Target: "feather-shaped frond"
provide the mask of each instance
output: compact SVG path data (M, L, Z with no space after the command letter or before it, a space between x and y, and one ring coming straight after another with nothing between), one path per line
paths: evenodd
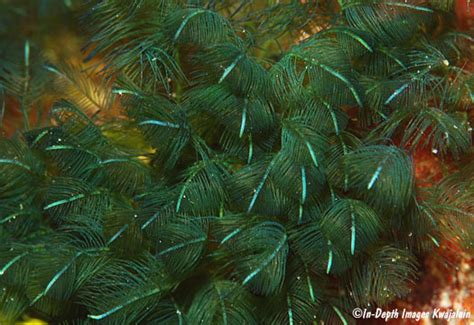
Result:
M327 176L331 184L338 184L344 191L348 191L349 187L349 177L348 170L344 164L344 157L357 148L362 145L361 140L351 133L347 132L343 132L339 135L335 135L330 138L330 147L325 164L327 167Z
M84 26L89 32L84 70L63 63L54 55L38 46L51 42L21 24L17 31L28 31L28 39L15 40L15 20L38 23L51 5L0 1L0 121L23 112L26 130L0 142L0 323L16 323L25 315L38 315L53 323L83 324L314 324L354 324L350 312L356 307L381 306L407 294L414 281L420 256L438 247L473 247L473 165L468 163L471 146L469 117L474 91L474 79L466 62L472 37L456 31L440 1L370 0L308 1L188 0L90 0L85 7ZM413 162L405 150L415 151L427 145L442 163L461 170L429 189L415 185ZM49 78L56 77L55 89L67 99L52 105L50 116L31 116L31 122L49 123L40 129L29 130L27 113L49 105ZM98 114L112 106L119 109L111 121ZM58 65L43 65L42 51ZM38 8L39 17L29 18Z
M248 212L255 211L263 213L268 213L268 209L271 209L266 204L262 203L265 192L270 191L271 193L270 175L277 176L279 171L275 172L275 166L278 160L278 155L274 155L273 157L268 157L265 159L261 159L255 163L246 166L240 169L232 175L229 181L229 185L235 204L240 206ZM287 182L291 182L294 180L286 179Z
M87 18L94 33L89 46L93 48L89 56L101 55L107 64L105 68L106 72L123 74L129 79L148 93L154 93L160 90L170 94L172 89L169 79L177 80L186 80L176 60L172 49L161 31L162 23L167 11L176 6L168 1L142 1L138 3L119 1L112 1L106 3L100 2L94 5Z
M78 144L90 150L106 150L108 142L97 125L83 112L75 105L65 100L61 100L54 105L51 112L53 118L60 128L59 134L62 134L67 137L65 140ZM45 131L37 135L39 136L33 140L33 143L39 142L45 136L52 134ZM58 137L55 144L61 144L62 138Z
M260 45L270 42L274 42L278 44L279 38L289 33L292 35L291 39L295 39L300 35L296 32L306 29L311 22L319 12L317 8L322 5L317 1L312 0L305 2L294 1L286 2L270 2L265 6L261 5L264 3L241 1L235 12L231 14L231 18L235 15L234 23L243 28L241 32L251 35L252 41ZM245 11L241 16L239 11ZM259 23L255 24L256 20Z
M324 214L321 219L321 230L334 245L347 250L353 255L358 251L363 251L369 245L377 240L382 229L382 224L381 219L374 210L362 201L347 199L342 199L335 202Z
M466 125L455 116L436 108L428 108L413 112L408 112L401 110L394 113L387 121L382 124L373 132L382 136L387 137L393 136L403 127L402 145L410 147L425 147L429 146L434 153L438 153L442 155L451 154L455 157L459 157L462 153L466 153L471 146L471 137Z
M42 219L42 212L34 203L35 196L31 196L32 193L30 192L30 197L23 199L20 203L15 201L11 202L2 198L3 201L0 205L0 227L3 227L5 232L12 235L13 237L20 238L29 234L40 227Z
M158 324L169 325L180 324L178 325L186 324L186 316L179 305L175 301L172 297L166 297L159 301L157 307L149 314L146 317L143 321L144 323L153 324Z
M216 118L217 121L225 126L228 131L239 135L240 138L247 134L251 134L257 137L259 133L268 133L271 129L275 127L275 119L274 110L271 104L267 101L263 100L259 97L253 96L237 97L228 88L223 85L214 85L203 88L193 90L186 94L186 105L193 114L197 115L205 112ZM196 128L203 128L198 125L203 120L199 119L195 122Z
M405 131L403 142L415 145L421 141L419 134L427 133L428 135L422 146L430 142L432 149L445 155L448 151L455 157L459 157L459 155L468 151L471 145L471 136L466 126L453 115L448 114L436 108L430 108L422 111L410 121Z
M433 10L427 7L409 3L400 0L396 1L350 0L341 1L345 16L351 27L373 34L380 43L390 45L394 42L400 42L407 41L417 33L423 26L428 27L433 23Z
M189 143L191 136L191 131L184 111L181 107L162 97L158 97L136 98L132 98L129 104L128 114L134 120L148 142L159 154L156 158L158 162L163 164L168 168L173 167L181 155L185 147Z
M362 121L366 125L371 125L385 121L393 110L386 103L386 99L393 95L393 90L399 85L399 81L395 80L387 79L382 80L369 77L363 77L359 80L366 90L365 91L367 106L362 109L359 115ZM413 103L404 101L402 105L412 105ZM405 101L408 97L404 97Z
M87 307L89 312L88 318L93 320L111 323L137 323L156 312L160 305L159 300L169 292L171 284L162 267L152 256L146 256L135 262L117 262L104 269L85 287L80 296Z
M29 298L25 293L27 286L24 280L30 277L30 270L24 258L27 253L20 253L15 251L15 256L11 257L11 254L2 251L2 268L0 274L0 283L2 287L0 291L0 322L10 323L14 322L25 313L29 306ZM8 258L8 262L4 262L6 258Z
M94 75L98 72L94 71L88 71L77 66L66 63L62 63L58 67L49 65L45 68L54 74L58 77L56 81L56 89L61 91L64 97L73 102L79 107L86 110L89 114L93 114L99 111L106 111L110 109L114 101L114 96L110 81L106 81L100 82L95 80Z
M144 251L148 252L153 245L148 240L140 224L139 213L141 211L134 210L130 203L125 201L120 202L114 201L115 205L113 210L107 211L101 220L104 236L107 240L107 246L111 247L114 253L114 255L123 258L129 258L132 256L141 255Z
M225 152L230 155L237 157L250 164L264 156L278 143L279 134L270 128L269 132L251 133L241 137L238 133L236 135L235 130L224 130L220 136L219 142ZM251 131L246 126L247 132Z
M194 298L192 303L189 309L188 316L190 324L243 324L257 324L254 307L249 294L242 286L234 282L223 280L216 280L211 282L199 291Z
M320 288L322 287L316 284L320 279L313 272L309 271L305 264L298 259L294 258L289 262L287 278L287 287L280 293L274 297L270 298L264 306L262 313L266 324L292 324L296 323L309 324L315 322L319 314L319 303L322 298L322 290L316 290L316 286Z
M255 58L246 53L245 49L231 43L224 43L215 45L209 48L198 56L198 61L206 65L211 63L215 71L215 80L219 84L223 83L231 85L231 88L244 94L257 94L262 95L268 92L270 79L269 80L267 72L264 68Z
M116 157L108 159L104 159L86 166L83 170L86 174L85 177L89 179L91 183L114 190L120 193L126 193L131 195L135 194L144 189L150 184L151 178L150 171L147 166L138 160L125 157Z
M331 324L352 325L356 324L351 315L349 308L345 309L341 306L341 302L336 300L338 298L332 298L329 302L322 304L319 310L319 319L326 323Z
M317 168L324 159L324 155L328 147L328 140L325 136L320 134L310 125L308 125L303 121L297 117L289 118L282 121L281 152L297 163L301 166L307 166L312 165Z
M221 241L222 248L229 256L236 273L244 285L248 285L253 292L263 295L270 295L279 291L282 287L285 276L288 251L287 233L281 224L270 221L265 221L248 228L241 231L234 229L235 235L227 237Z
M393 228L393 236L398 243L400 247L408 247L410 250L423 253L431 250L436 246L440 246L440 236L441 236L439 219L441 215L440 211L436 211L435 207L430 200L425 199L424 201L413 200L406 213L396 216L390 220Z
M206 232L197 223L190 220L184 220L181 222L176 222L165 225L159 228L154 236L156 236L156 257L163 262L167 270L172 276L177 277L190 271L195 267L204 253L206 248L208 237Z
M231 25L227 19L216 12L200 8L188 8L175 10L169 13L164 20L164 28L169 39L173 42L180 44L187 44L189 43L201 46L206 46L213 44L220 43L224 41L231 40L235 37L234 32Z
M348 117L346 113L324 99L315 97L307 94L286 104L289 107L287 112L288 116L302 122L307 125L311 125L318 133L330 135L335 133L337 135L341 133L348 125Z
M322 39L315 39L299 45L291 49L272 69L276 89L281 96L290 95L297 97L302 87L308 88L310 92L322 98L326 98L332 103L337 105L346 104L355 104L361 107L363 106L363 99L357 82L353 75L348 56L343 52L335 41L326 38ZM320 80L326 80L322 84Z
M217 158L200 160L186 170L183 174L183 183L178 186L179 194L176 203L176 212L185 211L191 211L196 214L217 214L221 206L226 200L228 196L225 187L225 183L228 177L227 164L225 160L219 157L215 157Z
M329 34L330 35L334 35L344 51L351 57L358 57L370 53L374 53L374 42L370 35L362 31L357 29L344 26L338 26L332 28L323 30L315 35L316 38L320 37L324 37Z
M410 284L415 280L418 266L414 255L406 250L389 246L385 246L371 252L367 259L363 262L359 263L354 267L352 275L352 280L350 289L354 296L354 298L361 306L373 303L380 305L384 304L395 297L402 297L410 292Z
M44 165L22 141L18 140L9 140L1 137L0 142L0 201L8 201L18 199L24 200L23 195L31 191L34 186L32 182L40 181L44 171Z
M149 231L154 234L154 226L159 227L163 224L168 224L170 220L174 220L176 212L176 197L178 193L178 189L171 189L163 184L158 183L158 184L151 187L146 191L134 197L133 200L136 206L136 213L138 221L141 224L140 229L143 231Z
M290 233L290 239L291 247L300 257L305 264L315 270L329 274L337 274L343 272L351 265L350 256L350 249L334 244L331 240L334 236L332 229L327 235L325 231L327 227L323 228L319 219L305 224L300 225L294 228Z
M414 184L414 178L412 162L408 156L401 150L393 146L378 146L366 146L355 150L344 157L344 167L347 171L349 179L349 187L356 191L358 195L362 195L368 203L382 213L393 213L397 211L403 211L408 205L413 194Z
M15 43L11 44L8 40L6 45L3 41L1 45L2 49L0 53L0 87L5 94L12 96L17 102L22 113L24 129L28 130L30 126L29 115L33 104L37 103L45 92L51 80L48 75L47 71L43 68L44 60L36 43L31 42L27 39L22 39L22 43L19 47ZM1 36L3 40L5 36Z
M51 218L57 222L62 222L67 219L69 215L89 215L98 218L109 208L110 202L109 194L103 190L98 189L85 182L78 179L63 177L65 178L54 178L46 191L44 200L43 209Z
M100 162L100 157L95 153L79 146L64 143L62 144L48 146L44 148L45 153L50 156L52 160L56 162L58 167L63 175L75 177L85 177L85 169L89 166Z
M435 218L440 235L446 240L463 245L467 247L472 247L473 234L474 234L473 228L474 208L473 201L474 176L474 166L471 162L462 168L457 172L450 175L441 181L436 188L434 188L426 200L426 205L430 206L431 218Z
M8 285L27 286L29 307L33 306L36 310L54 315L66 313L74 308L68 301L74 297L85 283L97 272L107 264L108 259L99 253L104 246L104 242L97 230L101 229L97 227L87 227L92 224L83 222L88 217L84 217L75 223L58 229L56 234L49 234L44 237L45 241L42 245L34 245L29 247L25 245L20 246L12 245L5 257L9 260L1 270L0 276ZM29 273L23 280L18 276L24 272ZM6 277L1 276L6 273Z
M108 263L107 259L103 257L93 256L88 256L82 251L72 251L63 248L64 249L57 249L54 255L51 251L34 254L31 258L31 262L35 262L36 273L29 286L32 294L32 298L29 305L36 309L53 314L59 314L67 311L70 307L67 303L68 300L73 298L91 278L105 267ZM60 310L62 305L66 310Z
M429 3L432 7L438 10L442 10L448 12L450 12L452 9L454 5L455 1L453 0L430 0Z
M409 107L421 104L427 104L429 100L434 98L435 92L440 89L440 78L435 76L430 73L430 69L426 68L425 70L416 70L405 73L393 80L381 82L385 84L380 86L376 84L371 87L368 96L373 97L372 102L378 103L379 99L378 96L381 96L386 91L381 87L390 87L389 96L381 100L384 100L383 105L387 105L400 107ZM376 92L382 92L382 94Z
M398 48L384 47L380 46L376 48L375 47L374 52L370 53L366 56L362 62L364 66L362 67L365 75L376 77L387 77L395 74L403 69L406 69L408 64L407 62L408 60L406 52ZM365 87L367 92L369 87Z

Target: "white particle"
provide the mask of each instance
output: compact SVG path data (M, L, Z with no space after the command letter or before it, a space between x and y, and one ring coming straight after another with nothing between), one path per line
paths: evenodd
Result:
M439 153L438 152L438 150L436 149L432 149L432 153L435 154Z

